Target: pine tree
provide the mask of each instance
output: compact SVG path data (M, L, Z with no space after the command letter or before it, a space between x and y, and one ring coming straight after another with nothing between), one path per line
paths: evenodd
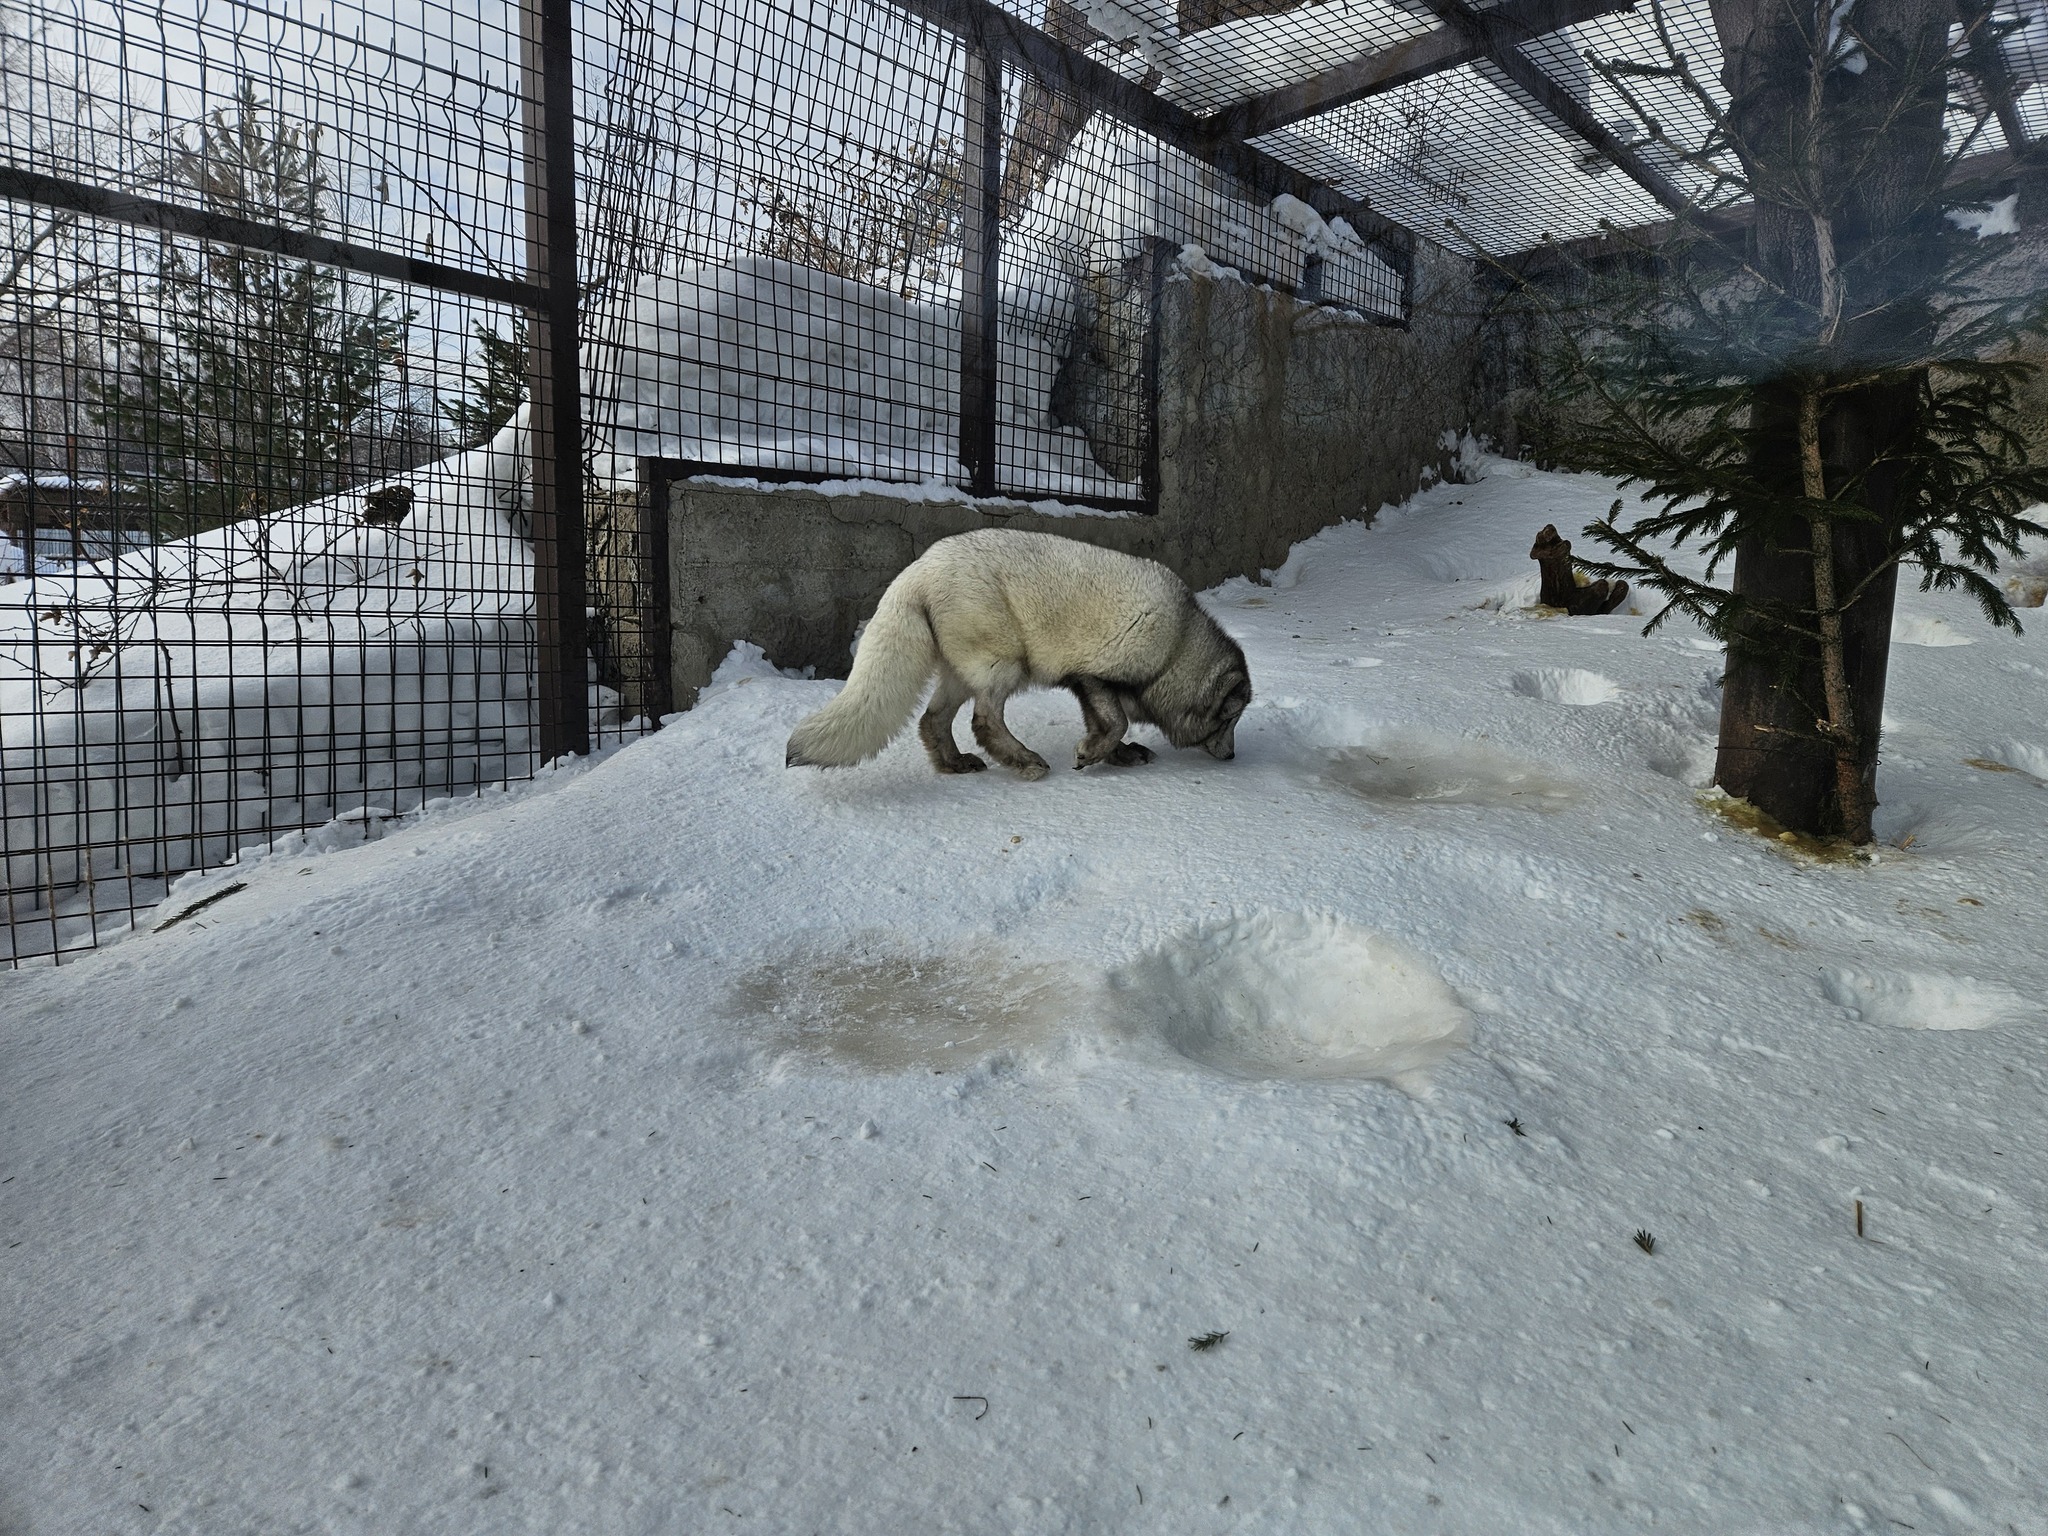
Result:
M1923 588L1960 588L1974 595L1990 622L2018 630L2021 624L1990 574L2028 538L2048 533L2029 511L2048 499L2048 469L2031 463L2014 396L2035 370L2012 349L2045 329L2039 297L1990 294L1977 280L2004 242L1976 239L1946 215L1988 191L1958 184L1942 124L1955 56L1945 10L1931 0L1721 0L1715 12L1726 60L1724 101L1675 48L1661 61L1595 61L1630 100L1645 77L1680 83L1713 122L1708 140L1683 152L1747 203L1752 218L1740 237L1694 217L1658 250L1641 246L1622 277L1589 275L1585 300L1559 329L1555 376L1576 408L1558 446L1563 458L1639 486L1657 510L1623 523L1620 506L1585 531L1617 557L1588 567L1651 587L1668 600L1650 627L1680 610L1729 645L1715 783L1793 830L1870 842L1887 655L1898 568L1917 567ZM1672 564L1674 545L1708 555L1704 580ZM1645 109L1645 133L1663 132Z
M363 444L376 434L412 315L397 311L393 296L347 281L330 267L212 242L194 248L166 240L153 269L120 301L113 325L120 363L94 391L99 425L141 459L161 531L193 532L297 504L351 483ZM332 191L316 130L283 119L244 82L232 107L219 108L168 144L165 179L207 210L314 234L329 228Z
M479 321L472 325L482 372L472 368L466 372L463 396L440 402L438 409L451 428L460 447L467 448L482 445L508 423L526 398L530 365L528 325L524 312L515 313L509 338Z

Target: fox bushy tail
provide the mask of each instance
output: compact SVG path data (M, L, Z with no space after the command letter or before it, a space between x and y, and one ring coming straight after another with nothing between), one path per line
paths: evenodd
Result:
M900 579L885 592L861 639L847 684L828 705L800 722L789 738L786 755L787 766L849 766L877 755L898 733L919 701L925 685L937 668L937 647L920 595Z

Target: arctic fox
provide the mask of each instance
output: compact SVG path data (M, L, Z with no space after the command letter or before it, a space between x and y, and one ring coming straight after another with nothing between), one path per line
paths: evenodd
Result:
M788 766L843 766L872 758L898 734L932 677L938 678L918 730L933 766L942 774L980 771L985 760L957 748L952 719L972 699L974 737L990 755L1028 780L1044 777L1048 763L1010 733L1002 713L1008 697L1030 686L1062 686L1076 694L1088 732L1076 750L1075 766L1141 764L1154 755L1143 745L1122 740L1128 722L1155 724L1176 747L1199 747L1221 761L1234 757L1234 727L1253 696L1243 651L1198 605L1181 579L1155 562L1044 533L987 528L938 541L891 582L864 633L848 682L836 699L797 725L786 747Z

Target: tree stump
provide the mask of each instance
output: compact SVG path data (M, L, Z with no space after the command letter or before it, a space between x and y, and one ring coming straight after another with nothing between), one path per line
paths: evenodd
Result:
M1546 525L1537 536L1529 556L1539 564L1540 578L1539 604L1561 609L1571 616L1604 615L1617 610L1627 598L1630 585L1624 581L1599 580L1582 585L1572 563L1570 542L1560 537L1554 525Z

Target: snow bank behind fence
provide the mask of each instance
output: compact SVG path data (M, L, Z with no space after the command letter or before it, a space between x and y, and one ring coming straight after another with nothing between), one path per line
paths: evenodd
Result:
M960 322L956 294L909 300L875 286L765 256L640 279L617 318L594 317L592 335L615 337L591 346L588 421L602 449L595 466L601 477L630 482L636 457L651 456L728 465L736 470L783 469L855 478L959 482ZM1001 306L997 457L1003 489L1043 496L1138 497L1142 487L1100 471L1082 431L1052 423L1048 400L1074 325L1074 273L1013 265L1006 272Z
M512 519L521 515L525 426L515 421L488 445L411 473L412 509L395 527L365 524L363 495L351 492L132 554L0 588L0 864L13 908L44 906L66 888L123 874L151 876L222 861L281 830L348 814L395 815L436 794L531 773L534 763L531 556Z

